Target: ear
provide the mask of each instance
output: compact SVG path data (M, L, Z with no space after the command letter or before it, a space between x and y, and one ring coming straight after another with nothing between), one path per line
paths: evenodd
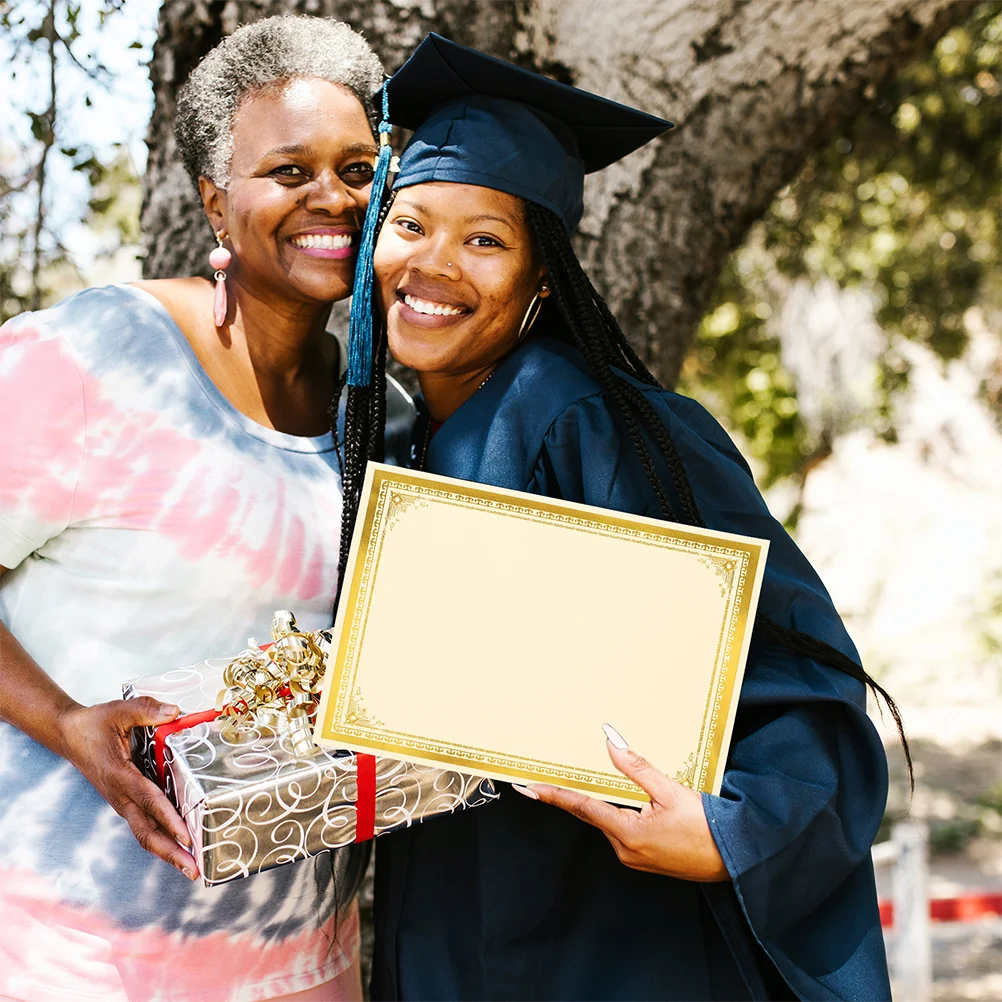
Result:
M541 299L545 299L551 295L551 284L548 275L543 271L539 279L540 284L538 288L537 294Z
M204 211L211 225L214 232L228 229L226 222L226 190L219 187L209 178L202 176L199 179L199 189Z

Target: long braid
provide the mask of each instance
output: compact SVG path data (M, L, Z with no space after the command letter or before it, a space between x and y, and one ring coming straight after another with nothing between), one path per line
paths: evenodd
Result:
M373 308L373 377L371 386L348 386L343 439L344 460L339 462L342 479L342 510L340 532L340 547L335 605L341 594L350 546L358 511L367 461L383 461L386 411L385 386L386 352L386 329L375 302ZM330 410L335 446L339 446L337 424L341 396L345 385L344 376L338 382ZM377 234L392 204L392 193L381 207L376 226Z
M535 204L527 203L528 219L546 270L555 301L567 331L623 420L665 519L677 520L668 497L668 488L655 467L640 426L653 438L670 471L673 486L681 504L685 522L701 527L705 525L678 449L644 392L615 372L618 367L649 386L661 386L630 345L614 315L582 269L564 227L555 214ZM763 639L799 655L809 657L857 679L885 702L895 723L906 760L910 786L914 788L913 764L900 712L894 698L856 662L832 646L808 634L782 626L759 614L754 627Z
M579 290L574 289L574 274L559 246L555 255L550 253L552 244L540 240L540 247L558 309L573 333L586 362L597 376L613 402L626 428L649 479L663 515L670 520L675 520L675 513L667 492L658 475L634 409L629 404L629 385L616 377L606 353L602 349L600 330L604 325L599 315L583 306ZM530 202L530 210L536 208Z

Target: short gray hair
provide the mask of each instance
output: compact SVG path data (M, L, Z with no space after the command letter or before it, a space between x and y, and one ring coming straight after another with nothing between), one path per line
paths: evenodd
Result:
M382 64L363 37L345 23L329 18L285 14L264 19L239 28L215 46L197 65L178 94L175 136L185 169L197 190L199 176L205 176L223 188L229 183L232 152L232 124L239 107L250 95L294 79L319 78L347 88L360 100L373 127L379 118L370 98L385 79Z

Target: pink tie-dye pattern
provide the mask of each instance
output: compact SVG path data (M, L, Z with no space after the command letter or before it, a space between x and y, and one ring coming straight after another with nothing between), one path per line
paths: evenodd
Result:
M19 534L49 559L24 561L19 573L4 576L12 622L43 659L52 653L45 634L76 615L64 653L53 657L54 675L65 686L79 685L85 700L115 698L117 685L103 674L136 674L147 656L171 664L186 663L171 651L203 643L202 633L220 619L218 651L231 650L245 610L248 624L284 604L318 620L329 609L337 558L337 476L319 455L284 450L256 437L204 396L162 330L135 312L132 294L97 289L45 313L18 319L0 330L0 514L5 544L18 562ZM77 774L61 786L57 820L26 833L31 849L23 853L12 843L0 866L0 996L29 1000L106 999L245 1002L311 990L357 956L357 917L341 910L342 950L331 944L328 908L296 874L278 872L257 878L257 888L178 889L145 876L130 883L80 870L80 860L103 851L104 827L79 842L73 815L93 792ZM0 769L0 824L12 819L6 792L23 783L46 754L26 740L30 770L14 755ZM142 850L130 841L107 850L122 857L123 873L134 874ZM192 640L169 640L194 607L207 611L190 629ZM105 325L112 295L123 323ZM91 638L89 620L115 625ZM0 760L7 751L0 722ZM39 873L26 872L37 857Z
M0 338L0 346L7 348L13 343L13 362L0 373L0 426L5 429L6 454L2 459L3 474L0 478L0 512L16 511L23 506L59 531L69 519L80 468L84 433L82 383L76 368L56 341L40 341L38 331L29 331L26 336L13 339L6 336Z
M325 562L323 549L321 543L316 543L305 576L299 587L298 595L306 601L319 595L324 587L324 570Z
M184 936L153 925L131 930L119 928L98 910L59 902L49 884L31 871L0 867L0 930L0 997L46 1002L69 999L138 1000L157 1002L249 1002L301 991L329 980L348 967L359 949L359 922L356 908L341 914L334 943L334 920L295 936L272 942L252 934L221 931L199 936ZM21 973L29 970L34 978L45 976L45 983L28 982ZM57 955L59 964L46 962Z
M98 380L80 367L59 339L44 340L21 329L13 334L18 345L36 342L0 376L0 422L15 430L0 482L0 511L15 511L24 506L58 531L72 521L156 531L176 540L180 556L193 562L212 552L235 555L244 562L251 583L258 589L277 579L277 593L307 599L334 588L336 560L316 562L316 555L323 552L321 542L309 547L313 559L305 567L306 529L301 517L288 510L285 483L279 479L267 486L275 495L242 493L231 484L221 484L207 492L213 465L202 443L167 425L159 412L117 407L103 392ZM239 509L242 496L249 506L273 505L272 523L260 547L247 539ZM0 345L12 341L5 324Z
M286 537L285 556L279 569L278 586L280 592L287 593L292 591L300 577L303 561L305 528L302 519L298 516L293 516Z

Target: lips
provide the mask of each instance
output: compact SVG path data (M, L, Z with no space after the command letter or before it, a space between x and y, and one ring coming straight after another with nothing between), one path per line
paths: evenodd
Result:
M400 300L411 309L423 315L459 316L468 312L464 307L456 307L424 300L407 294L400 294Z
M290 238L293 245L302 248L309 248L338 249L351 246L353 239L352 234L306 234Z
M445 327L461 322L475 311L475 307L463 301L455 291L415 277L408 281L406 285L396 290L397 304L396 308L401 319L412 326L431 329Z
M297 234L289 238L289 243L298 250L308 256L335 259L344 259L355 253L355 244L357 237L357 231L318 229Z
M412 274L396 291L397 296L403 303L408 299L442 307L455 308L467 313L474 312L476 306L458 292L452 285L430 281L418 274Z

